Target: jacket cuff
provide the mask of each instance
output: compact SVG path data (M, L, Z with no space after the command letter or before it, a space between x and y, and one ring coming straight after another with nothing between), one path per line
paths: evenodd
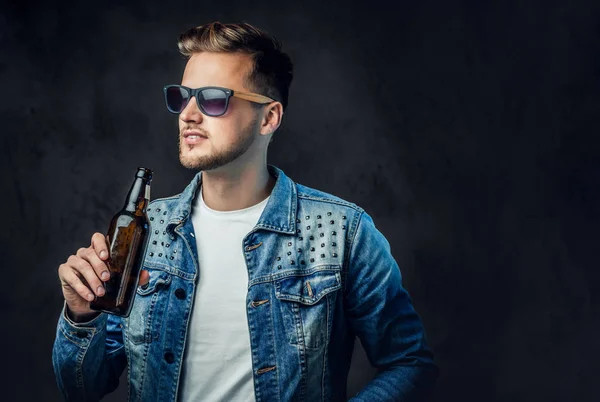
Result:
M100 313L98 316L91 320L86 322L77 323L70 319L67 314L67 309L66 302L64 302L63 308L59 319L58 328L63 335L72 342L80 346L87 346L93 337L97 332L105 329L107 321L107 313Z

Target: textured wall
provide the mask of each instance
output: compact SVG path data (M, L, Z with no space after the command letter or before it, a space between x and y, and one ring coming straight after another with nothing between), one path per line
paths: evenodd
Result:
M176 119L163 108L162 85L179 82L184 64L176 49L176 36L186 28L213 20L250 22L278 36L296 65L289 110L269 152L269 160L299 182L337 195L363 206L390 242L442 370L434 400L438 402L599 401L600 395L594 376L600 356L599 309L598 231L600 82L600 6L594 1L405 1L395 7L366 3L243 1L208 2L80 2L16 2L0 5L0 57L1 191L4 230L0 231L4 285L0 297L3 354L2 401L59 401L51 366L51 349L62 298L56 270L59 264L88 241L94 231L106 231L110 218L121 205L136 166L154 168L153 199L179 192L195 174L178 165ZM354 393L373 373L359 347L350 375L349 390ZM123 400L127 389L123 385L107 401Z

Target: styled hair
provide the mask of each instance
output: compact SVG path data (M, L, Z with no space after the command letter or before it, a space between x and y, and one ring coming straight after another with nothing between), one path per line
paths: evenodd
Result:
M242 53L251 56L253 63L253 68L246 80L246 86L253 91L281 102L284 111L288 103L289 89L293 76L293 65L290 57L281 50L281 43L274 37L247 23L232 23L224 24L218 21L188 29L179 36L178 45L181 54L189 59L193 54L201 52L213 52Z

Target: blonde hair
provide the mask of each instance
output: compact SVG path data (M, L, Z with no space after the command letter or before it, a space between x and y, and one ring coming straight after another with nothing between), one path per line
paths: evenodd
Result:
M290 57L281 50L281 43L275 38L247 23L232 23L224 24L216 21L211 23L188 29L179 36L178 45L181 54L188 58L198 52L213 52L242 53L251 56L254 66L246 80L247 87L254 92L264 95L281 102L285 111L288 103L289 89L293 76L293 65Z

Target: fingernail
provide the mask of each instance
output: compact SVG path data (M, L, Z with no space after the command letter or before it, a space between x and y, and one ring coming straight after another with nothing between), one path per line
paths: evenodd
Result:
M103 249L100 253L100 257L102 258L106 258L107 254L108 253L104 250Z
M101 279L105 281L109 279L110 275L109 275L108 271L103 271L101 274Z
M97 293L100 297L101 296L104 294L104 288L101 286L100 285L97 289Z
M89 293L87 297L87 298L89 301L93 301L95 298L95 296L93 294Z

